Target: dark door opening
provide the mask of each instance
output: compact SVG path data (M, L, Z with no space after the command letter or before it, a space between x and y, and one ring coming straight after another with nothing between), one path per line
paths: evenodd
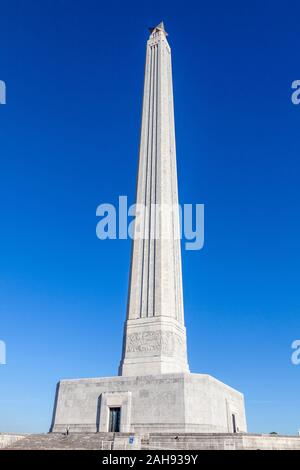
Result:
M232 421L233 429L233 433L236 433L237 432L236 419L236 418L235 414L232 414Z
M120 420L121 408L119 407L109 408L109 432L120 432Z

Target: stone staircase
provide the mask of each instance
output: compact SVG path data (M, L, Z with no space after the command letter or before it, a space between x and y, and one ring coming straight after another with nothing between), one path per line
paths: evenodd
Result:
M300 436L290 436L253 434L207 433L152 433L148 434L114 433L72 433L67 436L59 433L50 433L48 434L36 434L28 435L17 441L4 447L8 450L75 450L185 450L238 450L247 449L251 450L264 449L300 450Z
M32 450L82 450L124 450L140 448L140 439L135 438L135 442L131 445L129 442L130 433L119 433L116 435L113 433L72 433L67 436L59 433L50 433L48 434L31 434L16 442L6 447L6 449L25 450L29 449Z

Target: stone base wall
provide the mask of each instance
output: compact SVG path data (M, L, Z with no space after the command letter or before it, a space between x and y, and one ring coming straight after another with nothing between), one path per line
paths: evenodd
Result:
M235 416L237 430L247 432L243 395L237 391L208 375L200 374L181 373L131 377L121 376L117 377L73 380L67 380L61 381L58 388L51 431L64 432L68 427L70 432L108 432L109 408L121 407L121 415L120 432L147 433L204 433L233 432L232 414Z
M262 434L223 434L219 433L213 434L196 434L165 434L151 434L142 440L142 448L156 450L160 449L181 450L300 450L300 436L286 436Z

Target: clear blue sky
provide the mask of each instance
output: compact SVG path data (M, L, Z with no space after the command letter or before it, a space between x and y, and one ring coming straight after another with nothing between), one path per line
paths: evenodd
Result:
M0 196L1 206L0 263L0 338L7 343L7 365L0 367L0 431L48 431L56 383L61 378L71 378L116 375L120 357L123 323L125 316L131 241L101 241L96 238L96 207L103 202L117 202L119 195L127 195L134 201L147 27L164 20L172 48L180 198L181 203L205 203L205 248L200 251L183 251L184 292L190 368L194 372L209 373L245 393L249 431L295 433L300 426L299 386L300 368L291 364L291 342L300 337L300 245L299 137L300 107L291 103L291 82L300 78L299 53L299 1L152 1L129 1L63 0L27 1L5 0L0 4L0 79L7 83L7 105L0 107Z

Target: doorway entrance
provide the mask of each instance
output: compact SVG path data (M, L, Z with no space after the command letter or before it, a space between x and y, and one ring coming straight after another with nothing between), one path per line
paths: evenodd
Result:
M233 433L236 433L237 431L236 419L236 415L234 414L232 414L232 423Z
M120 422L121 408L119 407L112 407L114 408L109 408L109 427L108 431L111 432L120 432Z

